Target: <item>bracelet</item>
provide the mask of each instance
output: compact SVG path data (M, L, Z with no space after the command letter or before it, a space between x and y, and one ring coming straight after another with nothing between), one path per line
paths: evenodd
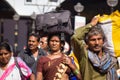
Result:
M77 69L76 69L72 72L76 75L80 74L79 70Z

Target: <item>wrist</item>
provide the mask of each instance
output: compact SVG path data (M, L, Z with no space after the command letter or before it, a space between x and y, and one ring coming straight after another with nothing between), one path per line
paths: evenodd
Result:
M76 75L80 74L79 70L77 69L76 69L72 72Z
M89 27L91 28L93 26L90 22Z

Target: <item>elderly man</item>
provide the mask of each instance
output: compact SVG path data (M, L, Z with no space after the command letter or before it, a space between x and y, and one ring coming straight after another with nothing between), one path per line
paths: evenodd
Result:
M101 28L100 27L96 25L99 19L98 15L97 17L94 17L90 23L83 27L77 29L71 39L72 41L73 50L78 60L80 68L80 70L82 77L83 80L118 80L118 75L117 77L115 66L117 61L115 57L110 55L110 53L106 53L103 48L104 41L105 37L103 32Z

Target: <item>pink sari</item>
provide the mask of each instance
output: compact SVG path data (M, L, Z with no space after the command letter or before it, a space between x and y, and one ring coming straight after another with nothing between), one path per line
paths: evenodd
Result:
M16 64L12 64L12 65L8 67L0 78L0 80L4 80L11 72L13 69L15 65Z
M3 80L7 78L12 71L17 70L20 75L20 72L15 68L17 67L18 68L15 63L14 58L15 57L11 57L10 61L9 61L7 69L6 69L0 78L0 80ZM24 62L19 58L17 58L18 63L20 68L22 68L22 70L21 70L23 75L27 78L31 75L32 71L30 69L25 63L26 62ZM12 75L15 76L16 76L16 74Z

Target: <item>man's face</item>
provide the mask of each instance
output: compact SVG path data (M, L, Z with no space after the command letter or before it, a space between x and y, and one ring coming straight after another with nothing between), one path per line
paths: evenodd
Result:
M44 37L40 38L40 47L43 49L47 49L48 47L47 41L47 37Z
M54 36L50 39L49 44L49 46L52 51L59 51L61 48L61 44L59 39L58 36Z
M88 39L88 43L86 44L88 44L88 48L92 51L94 52L98 52L102 50L103 45L104 41L103 43L103 38L101 34L96 35L92 36Z
M2 66L6 66L8 63L12 55L13 54L5 49L1 49L3 50L0 50L0 63Z
M28 42L28 46L30 50L33 50L38 48L39 42L38 42L36 37L32 36L30 36Z

